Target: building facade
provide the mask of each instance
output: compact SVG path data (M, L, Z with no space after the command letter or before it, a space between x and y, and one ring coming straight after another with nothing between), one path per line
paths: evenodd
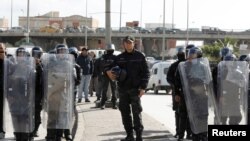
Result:
M42 27L44 27L48 25L63 29L68 26L71 27L85 26L85 25L91 28L94 28L98 27L99 23L99 21L95 19L81 16L82 15L74 15L66 17L60 17L58 11L52 11L43 15L39 16L30 17L30 30L38 30ZM27 17L22 16L20 17L19 18L19 26L26 27L27 23Z
M8 28L8 18L7 20L4 16L3 18L0 18L0 28L3 29L7 30Z

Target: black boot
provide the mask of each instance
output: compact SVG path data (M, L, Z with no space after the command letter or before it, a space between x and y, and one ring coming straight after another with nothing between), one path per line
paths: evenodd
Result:
M142 131L136 131L136 141L142 141Z
M132 133L131 133L127 135L125 139L121 139L121 141L135 141L134 137Z
M38 131L40 124L38 124L35 128L33 132L32 133L33 138L34 137L38 137L39 135L38 136Z
M64 132L64 136L67 141L73 141L73 139L70 133L70 130L69 129L65 129Z

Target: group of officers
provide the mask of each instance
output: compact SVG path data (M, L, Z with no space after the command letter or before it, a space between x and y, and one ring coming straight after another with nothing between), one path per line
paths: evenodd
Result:
M42 47L36 46L32 48L31 54L23 47L18 47L14 55L10 55L5 52L6 49L4 44L0 42L0 49L1 97L1 122L0 137L4 138L5 132L13 132L14 136L17 141L29 141L38 136L38 130L41 123L47 128L46 141L61 141L63 136L68 141L73 140L71 133L73 118L75 110L75 102L78 86L81 85L81 79L84 74L82 72L82 67L77 64L78 50L74 47L69 48L64 44L57 44L52 52L47 53L43 53ZM131 141L135 140L133 133L135 129L136 135L136 141L142 141L143 124L141 115L142 109L140 98L145 92L149 77L149 72L145 57L142 53L134 49L135 38L131 36L126 36L123 41L125 51L118 56L114 56L114 46L107 46L106 54L97 60L95 68L97 72L94 73L93 77L98 77L102 83L100 85L101 92L97 96L101 101L101 109L105 109L106 95L109 82L112 89L112 98L113 108L117 110L116 99L116 90L118 91L119 97L119 109L121 113L123 124L127 134L126 138L121 141Z
M194 141L207 141L207 125L237 125L250 123L249 110L250 106L248 101L249 99L249 65L250 55L243 60L237 60L236 56L233 54L231 49L227 47L223 47L220 52L221 60L211 71L208 59L204 57L201 49L193 45L189 45L185 48L179 48L177 52L178 60L171 65L167 74L167 81L172 85L173 107L175 113L176 133L175 137L179 140L183 140L186 130L186 139L191 139Z
M2 52L1 57L1 105L1 130L2 138L4 138L5 132L13 132L17 141L27 141L34 140L34 137L38 137L38 130L41 123L41 114L44 120L43 124L47 129L46 141L60 141L64 133L65 140L72 140L71 131L74 112L74 86L79 85L80 79L79 68L75 63L75 58L69 54L69 50L66 45L62 44L55 45L55 54L43 54L43 49L38 46L32 48L31 55L23 46L16 49L15 55L6 54L4 44L1 42L0 51ZM44 110L42 115L42 109Z

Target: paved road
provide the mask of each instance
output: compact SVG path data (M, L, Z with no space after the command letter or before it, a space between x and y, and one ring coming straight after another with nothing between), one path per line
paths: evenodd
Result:
M144 112L152 117L158 121L162 124L173 134L175 134L175 123L174 112L172 109L172 97L173 96L164 94L164 91L160 91L160 93L158 94L154 94L153 91L150 91L142 97L143 112Z

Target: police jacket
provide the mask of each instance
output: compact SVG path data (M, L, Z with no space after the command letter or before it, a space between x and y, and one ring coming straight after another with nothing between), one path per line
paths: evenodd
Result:
M80 66L77 64L73 65L75 66L76 73L75 82L75 86L79 85L81 81L82 74L82 70Z
M43 65L40 63L42 62L36 64L36 77L35 92L35 100L36 104L40 105L42 101L44 94L44 83L43 85L44 80L43 77L44 79L43 75L44 71L43 70Z
M104 54L100 59L99 66L100 68L98 69L102 72L99 72L104 75L105 74L107 73L104 73L105 69L106 68L110 68L115 61L116 57L115 55L111 54Z
M113 65L111 66L115 66L117 65L122 69L123 69L127 72L125 80L121 81L122 82L118 81L118 87L122 89L146 89L150 75L147 63L146 62L145 56L140 52L136 50L134 50L130 53L126 52L126 51L117 56L115 61Z
M88 75L93 73L93 64L92 59L88 56L84 56L80 55L77 59L76 62L82 69L82 74L84 75Z
M99 77L103 74L101 65L101 61L102 57L101 57L97 59L96 59L94 63L94 69L92 77L98 77L99 80Z

